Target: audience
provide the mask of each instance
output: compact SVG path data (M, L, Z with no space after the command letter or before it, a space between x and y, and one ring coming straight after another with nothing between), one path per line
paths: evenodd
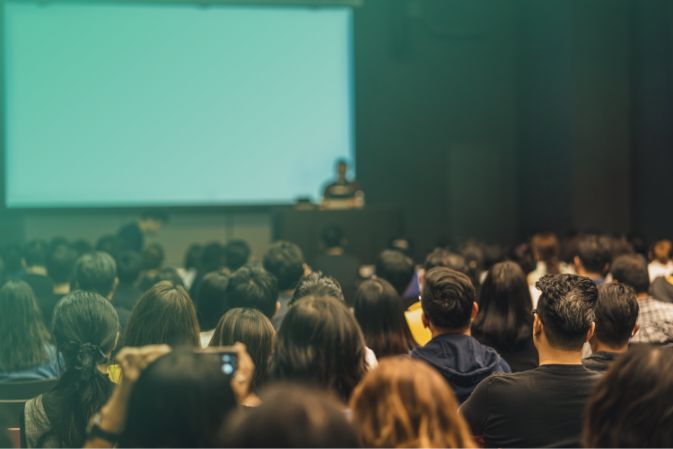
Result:
M415 265L412 259L402 251L395 249L386 249L379 254L375 267L375 272L378 277L384 279L389 282L403 299L405 308L414 303L418 297L408 298L403 297L415 276Z
M166 344L172 346L181 346L200 347L199 328L194 306L186 290L181 286L177 286L167 281L163 281L156 284L142 295L133 310L125 334L124 342L126 346L138 347L148 345Z
M185 253L184 262L184 267L176 268L186 289L189 291L197 275L204 248L199 244L191 244Z
M673 447L673 413L671 413L671 398L673 398L673 349L643 346L630 351L618 360L613 365L599 382L588 403L582 436L582 446L588 448L617 447Z
M630 287L616 282L600 286L598 293L598 298L595 310L596 331L590 341L592 354L583 359L582 363L586 368L596 371L602 372L606 371L615 359L628 350L629 341L637 332L639 327L637 323L639 311L639 307L635 291Z
M18 277L28 283L32 289L42 310L44 316L49 319L55 303L55 299L53 295L54 286L54 282L48 275L46 264L47 264L48 249L46 243L42 240L34 240L27 243L23 250L22 263L23 271Z
M437 267L426 273L421 297L423 313L423 323L432 332L432 339L425 346L414 349L411 354L414 358L425 361L439 371L451 386L460 402L465 401L479 382L494 372L510 372L510 366L493 348L483 345L470 335L470 326L478 311L475 289L470 278L464 274L449 268Z
M424 363L404 357L394 357L383 360L377 368L367 373L353 393L350 403L354 424L364 447L385 448L409 448L413 447L432 448L454 448L477 447L472 438L466 422L458 412L458 405L455 396L446 382L438 373Z
M343 302L336 298L308 296L300 299L290 307L277 335L272 358L271 375L276 380L298 381L311 384L333 392L339 396L343 401L347 401L351 393L366 371L366 349L363 335L352 313Z
M119 337L119 322L116 311L109 302L99 294L92 291L75 291L62 299L55 308L52 331L56 346L63 359L65 369L54 389L28 401L25 405L22 427L22 438L29 448L82 447L85 439L85 430L89 420L107 400L113 387L106 373L106 368Z
M279 292L278 295L278 301L279 307L272 319L275 329L279 328L287 312L289 304L292 299L294 290L297 284L306 271L306 267L301 249L296 245L292 243L284 241L280 241L272 244L265 254L263 260L263 265L265 270L276 278Z
M571 274L558 274L544 276L537 284L542 293L534 316L533 337L539 356L539 368L512 374L496 374L481 382L460 409L470 425L473 435L483 438L487 447L578 447L582 425L582 412L597 378L597 374L583 367L581 363L582 347L593 335L595 327L594 320L594 310L597 299L597 288L591 279Z
M198 289L195 301L198 322L201 330L200 335L201 346L207 348L220 318L229 308L226 299L226 290L229 283L230 273L224 269L219 271L209 273L205 275Z
M251 249L249 245L245 240L230 240L224 247L224 259L227 267L231 272L235 271L248 263L251 255Z
M272 319L279 309L278 298L278 284L275 277L270 274L261 267L257 265L248 264L240 268L230 276L228 285L225 292L226 301L229 308L241 307L257 309L270 319Z
M113 302L116 306L131 311L143 292L136 286L143 268L143 263L142 258L138 253L131 251L125 251L120 253L116 260L117 265L119 282L113 296Z
M168 215L165 211L157 209L144 211L138 220L127 224L120 228L117 234L120 244L120 250L131 250L139 253L145 248L145 237L149 235L155 235L168 220Z
M532 305L530 293L525 275L519 266L515 262L507 261L496 264L490 268L480 290L479 297L479 310L472 324L472 335L483 344L494 348L507 362L513 372L524 371L538 366L538 356L532 338Z
M294 291L290 304L291 305L299 299L306 296L330 296L345 302L344 294L338 281L334 278L319 271L315 271L301 277Z
M673 342L673 304L659 301L649 296L649 276L645 259L641 255L633 254L618 257L612 264L611 273L614 280L627 285L634 289L637 295L639 310L638 321L640 330L631 338L630 343L666 344Z
M189 292L192 297L195 297L202 279L207 273L214 272L226 267L225 258L225 250L223 245L218 241L207 243L203 248L200 262L198 265L198 270L192 282Z
M404 310L402 301L399 295L388 281L378 278L373 278L362 283L356 291L354 303L354 313L364 335L367 346L372 349L378 358L403 354L408 355L413 347L413 342L403 314Z
M269 367L271 355L273 349L276 332L270 320L258 310L246 308L234 308L225 313L218 322L209 346L213 347L224 346L230 346L238 342L243 343L255 366L255 371L251 385L252 391L257 391L268 379Z
M74 265L78 257L76 251L66 244L61 243L52 247L49 252L47 259L46 266L48 274L54 284L51 296L48 301L43 301L40 305L44 314L45 322L50 323L51 321L53 310L56 304L61 298L70 293L70 285L73 275Z
M578 274L589 278L594 281L597 285L601 285L604 281L604 275L608 272L611 260L611 251L610 240L607 236L590 235L579 238L577 245L577 253L574 259L575 269Z
M0 382L15 381L24 381L55 378L60 375L57 352L51 341L51 337L44 323L32 290L25 281L9 281L0 288L0 343Z
M157 243L150 243L141 251L142 266L143 270L140 277L139 284L140 291L145 291L157 282L156 278L162 268L165 257L165 254L162 246ZM176 273L176 278L182 284L182 278Z
M312 268L334 277L341 285L348 303L352 303L358 279L358 271L361 264L359 259L346 251L347 241L341 228L337 226L328 226L321 231L321 243L323 251L312 262Z
M561 246L558 238L555 233L547 232L534 234L531 240L531 250L536 263L535 270L528 274L527 280L530 285L533 285L546 274L555 274L568 271L564 264L560 261L561 253Z

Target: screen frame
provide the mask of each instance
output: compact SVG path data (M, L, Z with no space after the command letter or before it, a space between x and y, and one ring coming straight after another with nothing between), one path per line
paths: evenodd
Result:
M5 70L6 61L5 48L5 8L6 0L0 0L0 207L0 211L12 215L27 212L49 213L72 212L98 212L109 211L135 213L148 210L171 210L185 212L222 211L231 212L265 212L274 209L294 206L296 201L266 203L224 202L220 204L206 203L192 203L158 204L154 203L131 205L63 206L42 206L34 207L18 206L8 207L7 202L8 180L6 118L7 104ZM364 5L364 0L23 0L27 3L47 4L52 3L117 4L133 3L138 4L195 4L204 7L221 7L234 6L300 8L307 7L320 9L327 8L350 8L348 42L347 41L349 62L348 85L349 96L348 100L350 134L348 138L350 142L349 158L353 175L357 173L356 125L355 44L355 9Z

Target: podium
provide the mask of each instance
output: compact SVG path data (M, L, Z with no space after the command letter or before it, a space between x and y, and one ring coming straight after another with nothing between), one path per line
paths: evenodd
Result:
M278 209L272 212L273 240L287 240L299 245L304 253L305 259L309 264L322 251L321 244L321 231L328 226L337 226L341 228L347 241L347 251L358 257L363 264L373 264L379 252L385 248L392 237L398 237L404 233L404 220L402 211L397 208L378 206L367 206L360 209L334 210L303 210L292 208L286 208Z

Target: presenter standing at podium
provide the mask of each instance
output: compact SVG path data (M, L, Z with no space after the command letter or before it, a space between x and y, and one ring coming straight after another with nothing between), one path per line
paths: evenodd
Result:
M360 208L364 206L364 194L358 182L347 179L348 165L346 159L339 159L336 164L336 180L327 185L324 189L322 204L322 209L339 209Z

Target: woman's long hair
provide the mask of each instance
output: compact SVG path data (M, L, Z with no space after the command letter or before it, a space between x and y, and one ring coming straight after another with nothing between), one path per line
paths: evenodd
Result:
M353 416L352 422L358 431L363 447L444 447L453 448L476 447L464 418L458 412L458 404L455 396L444 378L428 365L405 356L383 359L377 368L367 373L363 380L354 390L350 403Z
M384 279L374 278L361 283L355 294L354 309L355 316L363 332L367 346L380 358L386 356L408 354L413 346L410 332L404 317L404 310L402 300L392 285Z
M23 281L8 281L0 290L0 372L14 372L38 366L47 361L49 356L47 352L47 345L50 341L50 336L46 327L40 310L31 287Z
M532 332L532 303L529 289L525 275L522 270L515 262L506 261L494 265L488 272L480 291L479 298L479 311L472 325L472 334L480 341L497 349L510 347L531 338Z
M65 363L65 371L54 389L43 396L43 402L47 416L51 425L51 431L42 437L50 440L54 438L59 442L61 447L80 447L84 444L86 426L89 420L106 402L113 387L105 374L98 367L107 363L119 337L119 322L117 313L108 300L94 292L75 291L60 300L54 311L53 326L53 333L57 348L61 354Z

